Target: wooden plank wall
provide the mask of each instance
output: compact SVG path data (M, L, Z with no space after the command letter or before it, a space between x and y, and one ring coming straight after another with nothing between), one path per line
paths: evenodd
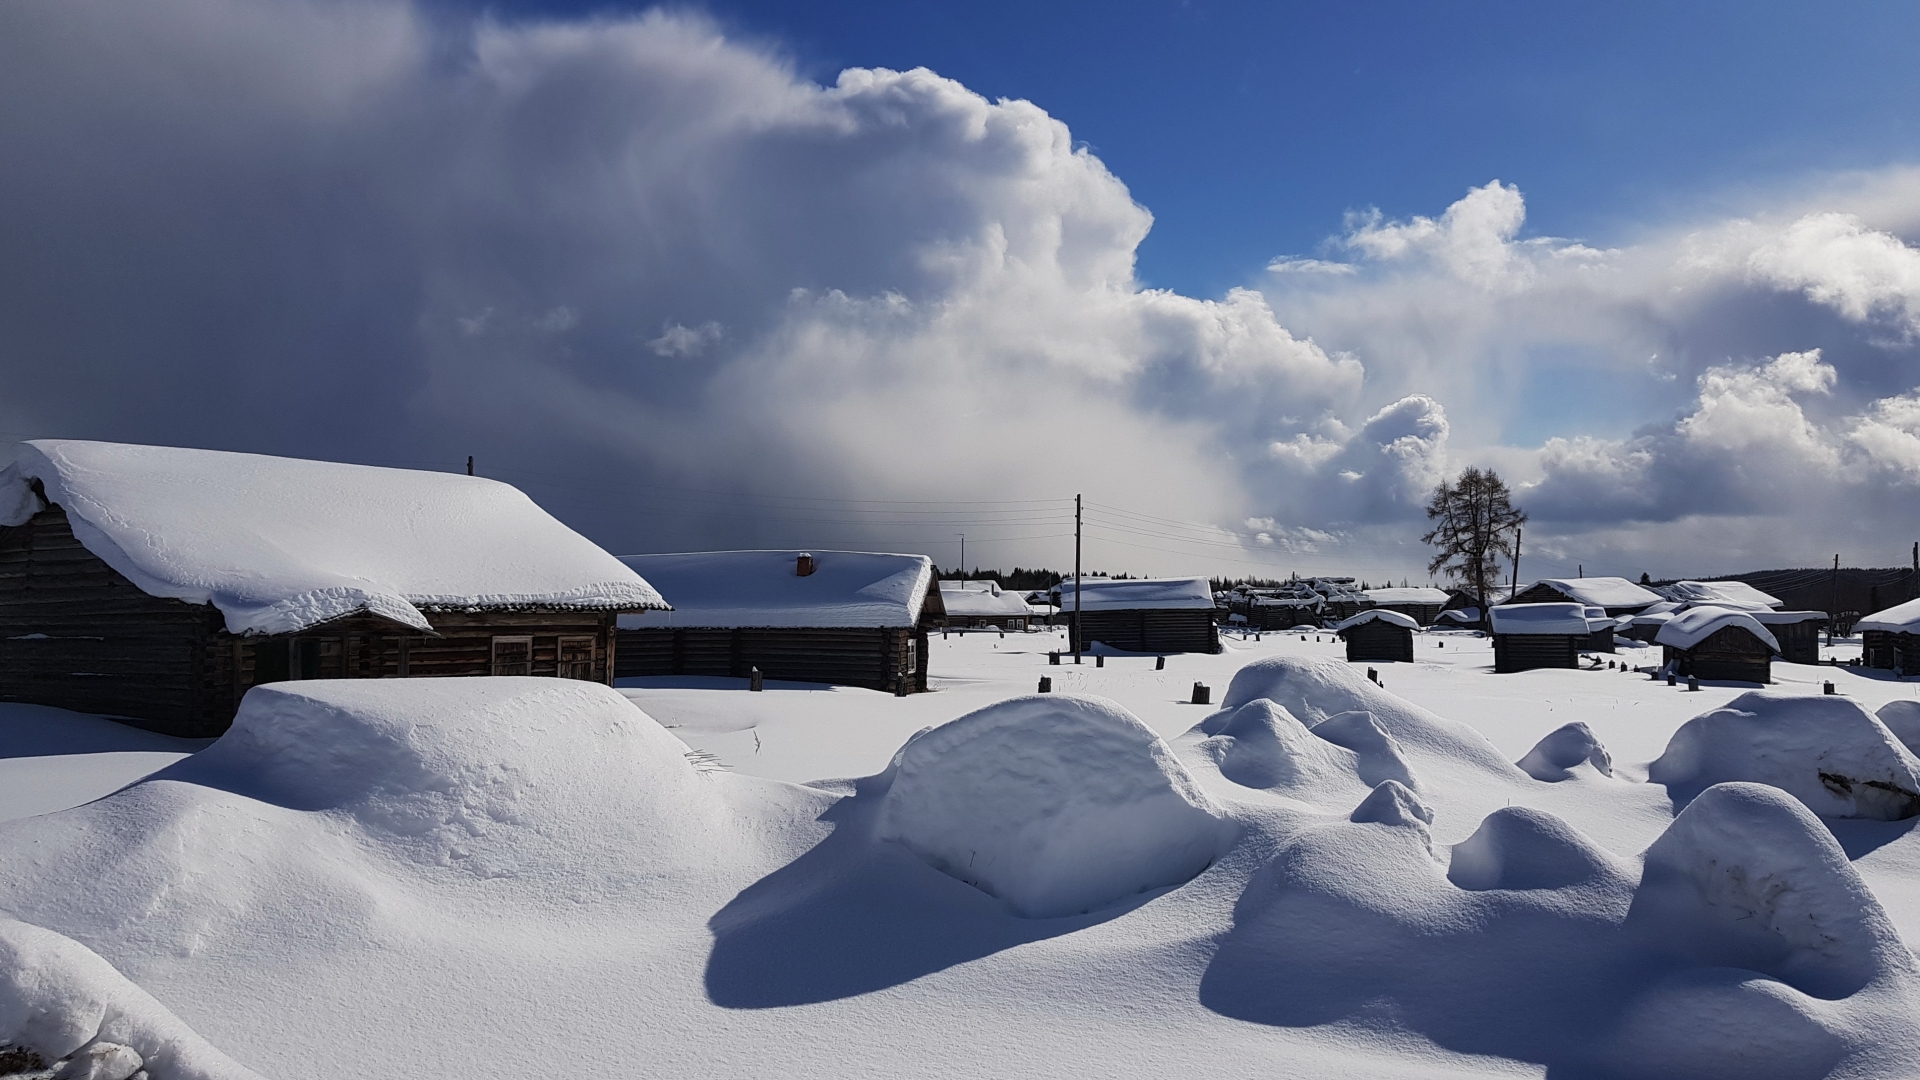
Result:
M1081 613L1078 632L1085 643L1099 642L1119 650L1148 653L1202 652L1211 653L1220 651L1218 629L1211 610L1130 609Z
M767 679L826 683L895 691L908 665L908 650L914 651L909 690L926 690L926 634L902 628L796 628L684 629L650 628L619 630L617 678L682 675L745 678L756 666Z
M1578 666L1578 647L1588 639L1588 635L1494 634L1495 668L1496 673L1510 673L1539 668L1574 668Z
M1396 626L1380 619L1352 626L1340 633L1346 640L1346 657L1348 661L1412 662L1414 658L1413 631L1403 626Z
M1712 680L1770 683L1770 664L1772 653L1764 643L1742 628L1729 626L1717 631L1690 650L1678 650L1669 646L1664 649L1668 661L1675 661L1676 674Z

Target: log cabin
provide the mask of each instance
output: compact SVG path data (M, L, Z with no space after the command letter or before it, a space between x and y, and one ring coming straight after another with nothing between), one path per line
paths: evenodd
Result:
M1680 613L1662 625L1654 641L1662 646L1667 666L1674 675L1712 680L1770 684L1770 662L1780 649L1772 633L1747 611L1703 605Z
M1522 603L1498 605L1490 609L1496 673L1513 673L1539 668L1577 668L1580 650L1590 639L1592 633L1583 603L1559 603Z
M939 586L944 615L941 625L947 628L987 628L1022 631L1027 629L1032 615L1024 594L1004 590L993 580L968 581L942 580Z
M1853 628L1862 634L1862 662L1868 667L1896 671L1904 675L1920 673L1920 600L1913 600L1870 614L1854 623Z
M1781 659L1787 662L1802 664L1816 664L1820 663L1819 644L1820 632L1829 622L1828 613L1821 611L1801 611L1756 610L1748 612L1772 633L1778 645Z
M1360 613L1338 624L1334 630L1346 643L1346 659L1350 662L1367 661L1410 662L1414 660L1413 634L1418 627L1413 618L1397 610L1375 608Z
M1215 653L1221 651L1210 580L1204 578L1082 579L1077 614L1074 581L1069 578L1050 590L1069 628L1071 649L1081 652L1096 642L1120 651L1150 653L1198 652Z
M902 694L928 690L928 631L946 616L931 560L919 555L831 551L756 550L630 556L624 561L673 600L673 611L641 611L619 617L618 678L673 676L749 677L756 668L766 679L846 685Z
M1395 611L1410 617L1421 627L1430 626L1451 601L1451 594L1443 590L1429 587L1405 587L1367 590L1365 594L1373 603L1375 608Z
M1509 602L1513 604L1555 603L1572 602L1587 606L1604 608L1607 615L1615 617L1637 614L1664 600L1662 596L1620 577L1581 578L1571 579L1542 579L1515 594Z
M224 731L249 687L289 679L529 675L612 681L616 613L667 605L642 578L507 485L477 477L190 449L47 440L22 444L0 478L0 698L101 714L178 737L211 737Z

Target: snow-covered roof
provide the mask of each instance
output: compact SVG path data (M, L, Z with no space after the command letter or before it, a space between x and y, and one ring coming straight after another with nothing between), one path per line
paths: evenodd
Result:
M1499 605L1490 609L1493 632L1497 634L1584 635L1591 633L1584 605L1576 603L1557 602Z
M1418 630L1418 624L1414 619L1402 613L1393 610L1377 608L1362 612L1337 624L1333 629L1337 632L1371 621L1382 621L1393 625Z
M1411 587L1407 588L1386 588L1367 590L1365 595L1377 604L1444 604L1448 602L1451 594L1443 590L1429 587Z
M1855 630L1883 630L1895 634L1920 634L1920 600L1910 600L1903 604L1896 604L1882 611L1877 611L1852 625Z
M1829 619L1828 613L1821 611L1783 611L1765 610L1748 612L1763 625L1788 625L1812 621L1825 621Z
M1711 605L1740 609L1778 609L1783 605L1782 601L1742 581L1678 581L1659 590L1671 599L1697 605Z
M837 627L899 628L916 626L934 573L930 559L922 555L827 551L811 551L814 571L805 577L798 573L801 550L748 550L631 556L623 560L647 578L673 603L675 610L621 615L620 628L820 628Z
M1630 625L1642 626L1647 625L1661 626L1670 620L1678 613L1672 610L1660 611L1650 611L1630 617Z
M1778 640L1749 611L1711 606L1698 606L1680 613L1661 625L1655 639L1656 643L1678 649L1691 649L1716 632L1730 626L1736 626L1749 632L1775 652L1779 652Z
M62 440L20 443L0 477L0 525L21 525L42 507L31 482L40 482L48 502L62 507L80 544L150 595L215 606L233 633L278 634L295 632L343 616L366 611L423 631L432 629L421 609L560 608L627 611L666 606L659 593L639 575L561 523L510 485L475 477L206 450Z
M1081 579L1080 606L1083 611L1150 609L1190 609L1213 610L1214 606L1209 578L1190 578L1130 579ZM1072 611L1075 605L1073 580L1068 578L1054 588L1053 593L1059 597L1063 611Z
M1470 623L1478 623L1480 619L1480 612L1479 607L1469 607L1444 610L1437 616L1436 621L1462 621Z
M1620 577L1575 578L1573 579L1540 579L1535 585L1545 584L1574 601L1587 605L1606 607L1641 607L1659 602L1663 599L1660 595Z
M974 617L1015 616L1024 617L1030 614L1029 606L1021 595L1002 590L997 583L990 581L965 582L959 581L941 581L939 585L943 604L947 615Z

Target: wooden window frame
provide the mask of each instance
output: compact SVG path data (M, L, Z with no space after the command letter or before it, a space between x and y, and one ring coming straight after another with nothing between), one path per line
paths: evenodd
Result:
M532 635L495 635L490 638L490 660L489 671L492 676L532 676L534 650ZM525 649L525 660L504 664L501 658L501 645L523 645ZM510 666L525 669L520 671L507 672L502 670L503 666Z
M557 636L555 651L555 676L561 678L573 678L579 681L594 681L594 666L598 651L598 639L596 635L587 634ZM584 643L587 655L585 662L584 674L573 676L566 674L566 669L569 662L566 658L567 647L570 642L578 645Z

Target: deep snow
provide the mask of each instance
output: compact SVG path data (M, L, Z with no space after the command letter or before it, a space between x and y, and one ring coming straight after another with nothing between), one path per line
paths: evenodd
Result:
M777 683L754 695L732 680L647 680L623 689L519 679L289 684L251 694L233 734L106 799L0 825L0 909L42 942L71 939L157 999L149 1037L199 1037L264 1076L847 1076L1321 1075L1886 1076L1908 1067L1920 1022L1909 938L1920 932L1920 850L1909 821L1820 818L1780 785L1646 783L1648 768L1693 716L1703 761L1793 758L1795 744L1756 699L1814 694L1824 680L1901 754L1892 726L1920 687L1879 673L1778 664L1773 692L1710 684L1694 693L1619 667L1492 676L1487 642L1470 634L1419 634L1415 664L1377 664L1385 689L1342 660L1333 634L1230 636L1227 654L1049 665L1059 635L975 633L934 640L935 693L908 697ZM959 845L1012 854L1008 878L956 873ZM1185 705L1193 681L1213 685L1220 708ZM1658 650L1624 646L1618 660L1651 667Z

